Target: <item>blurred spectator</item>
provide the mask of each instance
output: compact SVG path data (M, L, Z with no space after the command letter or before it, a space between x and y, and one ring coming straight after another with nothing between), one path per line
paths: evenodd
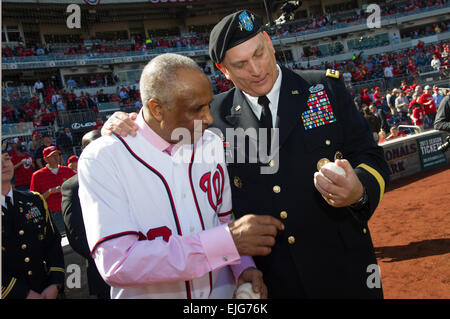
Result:
M372 103L369 107L370 111L377 117L380 123L381 130L384 130L387 134L389 131L389 127L386 116L385 112L381 109L379 109L373 104Z
M73 89L78 87L78 83L72 78L69 78L69 80L67 82L68 87L72 90Z
M35 154L34 152L34 157L37 169L44 167L43 156L43 150L51 145L52 145L52 138L49 134L45 133L42 136L42 145L38 148L37 148Z
M399 113L402 117L406 117L408 113L409 109L409 102L404 92L402 91L400 91L400 93L398 97L396 98L395 103L395 108L398 114Z
M379 87L376 87L373 96L373 100L376 106L379 107L384 104L384 97ZM367 105L368 106L371 104Z
M43 100L45 95L44 90L44 85L41 81L40 79L39 79L35 82L34 87L37 93L39 93L41 96Z
M440 93L439 88L439 87L435 85L433 88L434 93L433 94L434 103L438 108L443 98L443 95Z
M99 103L104 103L109 102L109 99L107 95L105 94L104 93L103 89L101 89L97 97L98 104Z
M72 169L76 174L77 172L77 166L79 158L75 155L73 155L69 157L67 163L68 163L68 167Z
M67 133L66 131L61 131L57 133L56 141L56 145L58 149L62 151L63 155L64 154L72 153L73 141L72 135L71 135L70 131L67 127L66 129L70 132ZM63 158L63 163L64 161L64 156Z
M424 89L424 93L419 98L418 102L422 105L424 113L424 123L425 127L429 127L433 126L435 120L437 109L436 105L434 103L434 99L432 94L432 90L430 86L426 85Z
M439 71L441 66L441 62L439 58L435 55L433 55L433 58L431 62L431 68L432 66L434 70Z
M363 107L363 115L366 120L367 120L372 130L374 139L376 141L378 141L378 132L379 132L381 128L381 124L379 119L371 112L369 107L368 106L364 106L366 107Z
M388 88L391 89L393 88L393 69L392 65L388 64L384 69L384 75L387 85Z
M378 134L378 142L379 144L385 142L386 140L386 134L387 134L384 130L380 130Z
M102 128L104 123L103 122L102 118L101 117L97 117L96 120L96 125L91 129L94 130L98 130Z
M420 103L415 102L412 106L411 116L410 116L412 121L414 125L418 126L422 129L424 128L424 124L423 119L424 115L422 107Z
M361 100L362 106L368 106L373 103L369 96L369 89L364 89L361 96Z
M13 161L14 167L14 174L15 182L14 180L15 189L23 191L29 191L31 179L32 175L34 171L34 165L32 157L26 153L26 149L25 145L19 145L16 150L15 154L11 158L12 163Z
M76 174L69 167L60 165L61 161L61 154L56 146L48 146L43 151L43 158L46 163L44 167L33 173L31 181L30 190L40 193L46 199L53 223L61 235L65 234L65 229L63 219L61 213L61 192L60 187L62 183L71 177Z
M391 126L390 132L391 134L385 139L387 140L391 140L402 137L403 137L407 135L403 132L401 132L399 131L397 126L393 126L392 128Z

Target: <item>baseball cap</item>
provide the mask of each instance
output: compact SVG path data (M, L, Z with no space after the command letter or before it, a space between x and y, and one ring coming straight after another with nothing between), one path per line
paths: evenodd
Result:
M26 152L26 148L24 144L23 146L22 144L18 146L17 149L18 151L22 152Z
M262 19L258 16L251 12L246 10L241 10L225 17L214 27L210 34L209 45L209 53L212 60L217 64L222 62L225 56L226 51L252 38L261 31L262 23Z
M76 162L78 162L78 157L75 155L73 155L69 157L68 160L68 164Z
M428 85L427 84L424 88L425 90L430 89L432 88Z
M57 152L61 153L60 152L57 148L56 146L51 146L44 148L43 153L43 158L46 158L52 155L56 152Z

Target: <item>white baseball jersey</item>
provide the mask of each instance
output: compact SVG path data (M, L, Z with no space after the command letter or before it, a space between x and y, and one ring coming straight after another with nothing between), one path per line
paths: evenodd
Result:
M79 193L88 242L92 252L109 239L129 234L137 234L140 240L155 240L160 245L168 245L172 236L188 236L220 225L219 217L231 213L231 192L227 170L224 162L223 143L218 136L207 130L199 141L194 145L184 145L172 156L158 150L140 134L135 137L104 136L92 142L82 153L79 163ZM188 281L157 282L149 284L130 287L112 287L111 298L208 298L219 275L222 279L227 267L218 271L214 271Z

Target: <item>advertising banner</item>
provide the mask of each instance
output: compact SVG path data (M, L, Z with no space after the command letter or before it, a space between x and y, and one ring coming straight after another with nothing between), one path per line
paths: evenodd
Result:
M444 153L436 149L443 144L442 134L435 134L426 137L418 138L417 142L420 155L422 170L426 170L434 167L442 165L448 163Z

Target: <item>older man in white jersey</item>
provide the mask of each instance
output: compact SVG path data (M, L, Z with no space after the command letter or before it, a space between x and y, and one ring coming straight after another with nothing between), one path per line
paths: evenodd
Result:
M195 62L189 58L173 54L164 54L152 60L143 70L140 83L143 106L135 121L138 127L137 138L113 136L105 136L93 142L84 150L79 162L79 192L88 241L92 254L101 275L111 287L111 298L232 298L234 287L250 281L254 290L266 298L267 289L263 281L261 272L255 268L252 259L243 255L267 255L275 243L275 235L285 227L274 217L249 215L232 222L231 192L223 152L223 142L218 136L206 129L213 121L208 105L213 99L211 84ZM229 265L234 275L234 281L227 274ZM194 127L194 121L201 121L201 127Z

